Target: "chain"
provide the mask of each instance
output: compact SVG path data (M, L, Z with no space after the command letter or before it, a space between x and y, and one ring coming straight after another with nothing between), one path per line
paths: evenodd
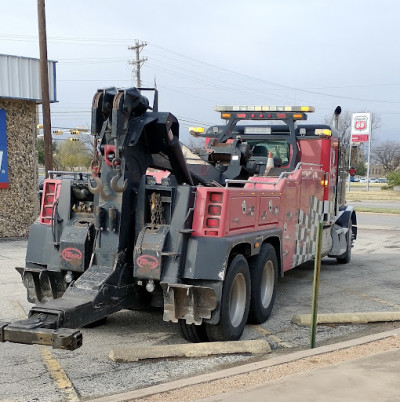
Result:
M150 207L151 211L151 225L153 229L156 225L161 225L162 221L163 209L161 201L161 195L155 192L151 194L151 200L150 198L151 203Z
M92 175L94 176L98 176L101 166L101 161L98 156L97 144L97 140L95 136L94 138L93 145L93 157L91 163L91 167Z

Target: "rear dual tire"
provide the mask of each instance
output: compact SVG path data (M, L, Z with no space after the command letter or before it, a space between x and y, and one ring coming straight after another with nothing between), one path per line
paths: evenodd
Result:
M207 336L210 341L232 341L240 339L246 324L249 312L250 303L251 281L248 263L243 255L235 255L230 263L225 277L220 306L220 319L218 324L205 324Z
M244 255L235 255L232 259L227 270L222 291L220 306L220 318L218 324L212 324L204 323L200 325L188 324L183 320L179 320L180 332L185 339L192 342L221 341L232 341L240 339L247 321L254 324L260 324L266 321L271 314L275 299L278 279L278 264L275 249L271 244L264 244L261 249L259 255L250 260L250 267Z
M187 324L185 320L181 319L179 321L179 329L182 336L182 337L188 341L193 343L206 342L209 340L205 329L205 324L203 323L200 325L191 324Z
M276 295L278 280L278 266L276 254L274 247L270 244L266 243L262 245L259 255L250 261L251 283L251 295L250 310L248 322L254 324L262 324L268 319L272 311Z
M227 270L222 291L222 295L220 305L220 319L218 324L213 324L203 323L200 325L188 324L183 320L179 320L179 327L181 335L187 340L191 342L222 341L231 341L240 339L246 324L248 316L250 303L250 281L251 281L248 263L243 255L235 255L231 261Z

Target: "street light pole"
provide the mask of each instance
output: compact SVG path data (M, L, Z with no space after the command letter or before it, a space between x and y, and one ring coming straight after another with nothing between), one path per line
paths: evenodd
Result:
M53 170L53 159L52 140L49 93L48 72L47 49L46 27L45 6L45 0L37 0L38 12L39 47L40 51L40 73L41 81L42 103L43 124L44 144L44 153L46 177L48 177L48 172Z

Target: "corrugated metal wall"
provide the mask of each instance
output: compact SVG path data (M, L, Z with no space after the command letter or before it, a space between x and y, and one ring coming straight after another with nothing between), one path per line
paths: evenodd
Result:
M0 54L0 97L30 100L41 102L40 63L38 59L7 55ZM48 61L49 83L49 90L50 102L56 102L56 61Z

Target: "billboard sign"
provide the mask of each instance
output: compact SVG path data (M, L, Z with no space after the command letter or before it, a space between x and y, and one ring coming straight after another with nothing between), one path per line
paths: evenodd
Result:
M351 132L351 142L354 143L368 142L370 137L371 131L371 113L352 113Z
M7 148L6 122L6 111L1 109L0 110L0 189L8 188L8 169Z

